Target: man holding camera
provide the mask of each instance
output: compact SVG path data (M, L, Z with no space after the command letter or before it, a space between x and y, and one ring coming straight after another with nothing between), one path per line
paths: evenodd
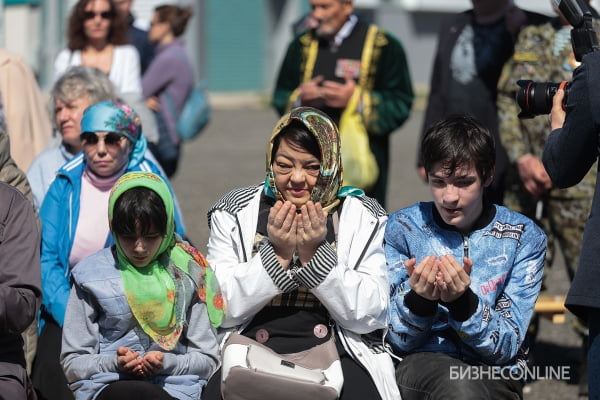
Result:
M569 187L578 184L595 164L599 155L600 133L600 54L597 43L592 38L593 50L583 56L581 65L575 70L566 103L564 89L559 89L553 99L553 105L550 117L552 132L547 139L542 158L544 166L554 185L561 188ZM589 399L600 399L600 337L600 292L598 288L598 274L600 270L600 187L597 182L589 218L585 227L579 265L565 303L568 309L588 322L589 330L588 357ZM580 45L574 41L574 47Z
M529 79L536 82L534 87L536 98L549 86L544 82L560 82L570 79L574 69L580 64L575 59L570 40L571 24L561 15L542 25L525 27L520 33L512 58L505 64L499 81L497 105L498 109L500 138L509 158L504 200L506 206L535 220L544 230L548 237L548 249L546 255L546 267L552 267L558 244L564 257L568 278L572 280L578 264L585 222L590 210L596 179L596 168L590 169L581 182L573 187L562 189L553 186L541 160L544 145L550 132L547 119L541 118L518 118L524 115L530 117L548 110L536 110L536 102L529 103L522 111L515 101L515 94L519 87L514 83L521 79ZM576 333L585 337L587 333L584 325L578 321L574 325ZM535 338L538 323L532 323L531 340ZM600 23L596 18L596 27Z

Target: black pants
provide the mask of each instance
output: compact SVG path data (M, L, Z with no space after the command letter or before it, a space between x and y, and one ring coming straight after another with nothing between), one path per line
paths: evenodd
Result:
M101 391L96 400L172 400L174 398L168 394L165 390L158 386L146 381L124 380L111 383Z
M38 339L37 351L32 370L32 377L33 385L44 399L51 400L73 400L74 397L68 385L67 381L60 363L60 355L62 339L62 330L57 323L50 319L45 324Z
M492 369L488 366L472 366L460 360L442 353L422 352L409 355L403 359L396 369L396 377L403 400L430 400L441 399L445 400L460 399L480 399L484 400L519 399L523 399L522 388L523 384L519 381L510 379L503 379L510 374L490 374L486 373ZM464 373L469 367L473 373L468 376ZM460 380L456 374L463 374Z

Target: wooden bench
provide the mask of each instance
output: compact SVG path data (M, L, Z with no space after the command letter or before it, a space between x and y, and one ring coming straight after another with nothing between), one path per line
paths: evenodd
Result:
M564 305L566 295L540 295L537 300L534 309L535 312L543 317L548 319L557 324L561 324L565 322L566 318L565 313L567 311Z

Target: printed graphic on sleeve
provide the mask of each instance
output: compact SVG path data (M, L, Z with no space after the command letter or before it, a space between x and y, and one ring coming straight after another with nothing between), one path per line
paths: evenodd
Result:
M502 239L506 238L513 239L519 242L520 238L524 231L524 224L513 225L506 223L502 223L498 221L495 221L491 230L485 232L483 236L492 236L498 239Z

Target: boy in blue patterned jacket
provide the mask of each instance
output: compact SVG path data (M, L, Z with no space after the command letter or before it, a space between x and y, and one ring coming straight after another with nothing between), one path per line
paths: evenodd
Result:
M422 144L423 158L433 201L417 203L392 214L388 221L385 234L385 248L391 292L389 343L402 360L397 367L396 374L403 400L422 399L522 398L523 378L527 373L525 336L540 289L546 245L546 235L530 219L506 208L486 202L482 194L493 178L495 153L493 136L476 120L466 115L452 115L434 124L425 134Z

